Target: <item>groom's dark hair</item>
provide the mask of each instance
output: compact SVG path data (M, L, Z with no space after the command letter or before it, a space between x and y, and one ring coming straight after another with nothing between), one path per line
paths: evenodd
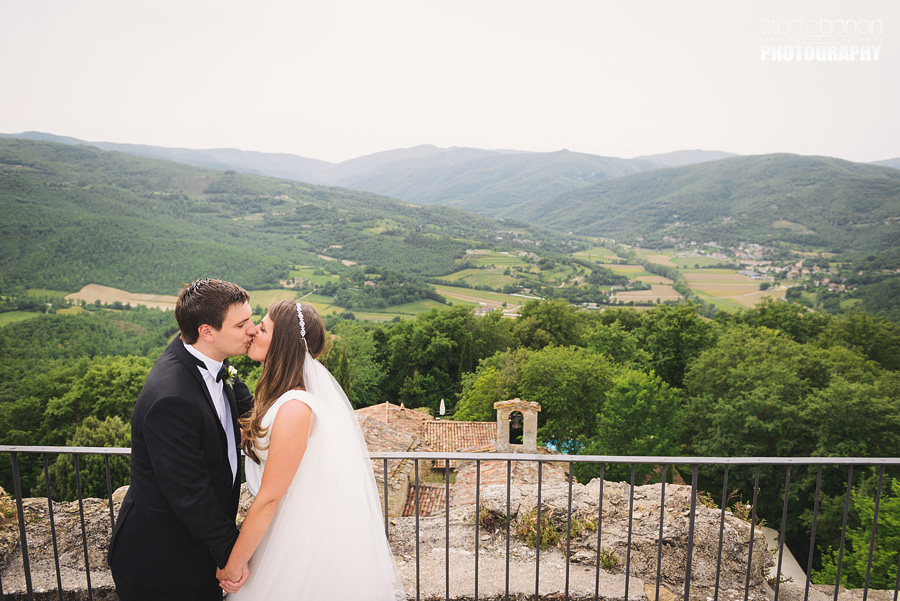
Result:
M241 287L232 283L215 279L199 279L183 287L176 302L175 311L175 317L180 329L182 341L187 344L195 344L199 337L199 327L206 323L216 330L220 330L227 312L232 305L245 303L249 301L249 293Z

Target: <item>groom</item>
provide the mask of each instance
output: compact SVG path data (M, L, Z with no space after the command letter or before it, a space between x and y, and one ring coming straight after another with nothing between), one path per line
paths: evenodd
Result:
M246 386L228 373L227 358L244 354L257 330L251 320L250 296L242 287L220 280L200 279L183 288L176 302L175 316L182 334L169 345L152 369L134 407L132 422L131 484L123 502L110 542L109 561L119 597L123 601L191 601L222 600L222 593L215 576L217 567L224 567L238 535L235 522L239 496L238 445L241 439L236 419L252 407L252 398Z

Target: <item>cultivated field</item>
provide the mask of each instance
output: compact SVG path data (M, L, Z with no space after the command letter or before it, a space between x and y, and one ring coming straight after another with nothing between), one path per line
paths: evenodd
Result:
M655 302L658 298L661 302L668 300L678 300L682 298L680 294L670 285L657 285L651 284L651 290L629 291L624 292L620 291L615 291L615 299L626 302L631 301L648 301Z
M683 272L689 286L698 296L722 309L733 311L754 307L766 298L778 299L784 295L786 287L774 286L764 291L759 290L760 281L740 274L731 270L713 269L704 270L687 270Z
M587 250L578 252L573 255L574 257L585 260L606 263L622 260L613 251L602 246L598 246Z
M301 278L309 280L315 284L320 286L332 281L337 281L341 278L336 275L327 274L323 275L315 275L316 268L309 266L298 266L289 272L289 277L296 278Z
M164 310L174 310L176 296L133 293L118 289L95 284L91 284L84 287L78 292L72 293L65 296L66 300L73 302L80 302L93 303L98 300L103 304L112 304L116 301L133 306L142 305L152 308L156 308Z
M465 260L479 266L489 265L502 266L504 267L509 266L528 266L529 263L516 255L505 252L492 251L483 249L477 250L470 250L466 252Z
M513 312L530 299L518 296L479 290L437 285L435 287L438 293L456 304L466 304L477 307L483 307L489 310L503 309L507 312ZM502 307L505 302L506 307Z
M296 300L300 298L301 294L297 291L285 289L271 289L267 290L249 290L250 298L250 305L254 308L258 306L266 308L272 303L282 300Z
M16 311L10 311L8 312L0 313L0 327L4 326L10 323L26 320L32 318L37 317L42 314L36 312Z
M448 282L464 282L469 285L473 286L486 285L492 287L501 287L508 284L515 284L517 280L513 275L504 275L505 267L493 267L495 268L473 269L465 269L443 277L441 279Z

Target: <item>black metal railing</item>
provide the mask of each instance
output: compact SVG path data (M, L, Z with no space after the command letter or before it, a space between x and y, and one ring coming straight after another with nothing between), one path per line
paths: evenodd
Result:
M511 491L513 464L533 462L537 466L536 499L537 528L534 549L534 600L541 598L541 525L543 474L545 464L564 465L568 497L565 534L565 580L563 598L570 599L570 580L572 531L573 467L593 464L599 477L599 486L594 599L600 598L601 554L604 531L604 476L607 465L630 467L629 491L624 573L624 599L629 600L632 541L637 466L653 466L662 477L657 483L660 491L660 511L656 553L655 599L659 599L666 513L662 509L666 499L666 475L677 470L690 479L690 500L683 582L683 601L691 599L693 545L701 478L707 484L721 481L719 532L714 592L714 601L718 601L727 505L730 497L729 478L736 479L731 470L742 469L746 480L752 474L752 499L750 503L749 536L743 599L747 601L750 590L755 537L762 535L757 531L761 468L783 470L784 490L780 516L773 585L775 601L779 598L791 493L792 470L803 473L810 487L813 475L815 480L806 575L811 573L816 545L816 533L823 483L823 470L828 469L831 477L836 470L846 470L846 485L833 591L834 601L838 600L854 480L854 469L869 468L878 476L862 600L866 601L869 588L885 470L900 471L900 458L739 458L581 456L535 454L467 453L398 453L371 453L371 458L383 466L384 529L390 539L392 535L388 497L390 464L414 463L410 495L414 497L415 551L415 592L407 589L407 595L419 601L422 597L420 537L421 529L419 505L420 464L442 460L444 487L443 511L445 542L444 599L451 599L450 520L451 506L450 461L475 465L474 526L474 599L479 599L482 469L485 464L505 463L506 506L505 511L505 599L523 593L510 590ZM57 595L60 601L64 598L48 462L48 455L72 456L84 561L84 581L87 598L94 599L86 529L80 458L84 456L103 457L110 528L115 520L110 457L130 455L128 448L0 446L0 455L9 455L25 590L14 591L17 598L35 599L30 562L20 458L27 457L33 472L42 468L52 543ZM897 601L900 587L900 567L898 563L894 580L893 600ZM5 590L0 572L0 601L12 593ZM810 593L810 580L806 577L803 600L807 601Z

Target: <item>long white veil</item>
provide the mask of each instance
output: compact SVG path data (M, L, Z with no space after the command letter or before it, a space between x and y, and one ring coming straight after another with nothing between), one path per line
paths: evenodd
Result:
M356 580L361 583L368 581L366 594L354 599L407 600L384 529L384 518L367 445L356 415L344 391L329 371L317 360L307 353L303 373L305 387L317 400L316 423L310 436L327 436L331 439L327 445L332 452L341 454L341 461L334 464L335 468L341 470L342 499L347 512L360 511L356 520L347 515L338 516L339 523L333 523L333 535L342 540L345 561L341 576L343 580ZM353 556L358 554L358 561L372 564L368 565L346 565L354 562ZM361 550L371 548L372 553L367 559ZM315 432L321 426L323 431Z
M233 598L253 600L268 599L307 601L325 600L380 601L405 601L406 597L384 529L384 522L371 462L359 422L342 388L322 364L307 354L302 375L307 392L289 391L271 406L262 423L271 425L282 403L295 399L308 404L314 413L307 448L293 481L281 502L267 533L251 560L250 579ZM248 484L261 478L262 467L247 461ZM251 476L252 471L260 471L259 478Z

